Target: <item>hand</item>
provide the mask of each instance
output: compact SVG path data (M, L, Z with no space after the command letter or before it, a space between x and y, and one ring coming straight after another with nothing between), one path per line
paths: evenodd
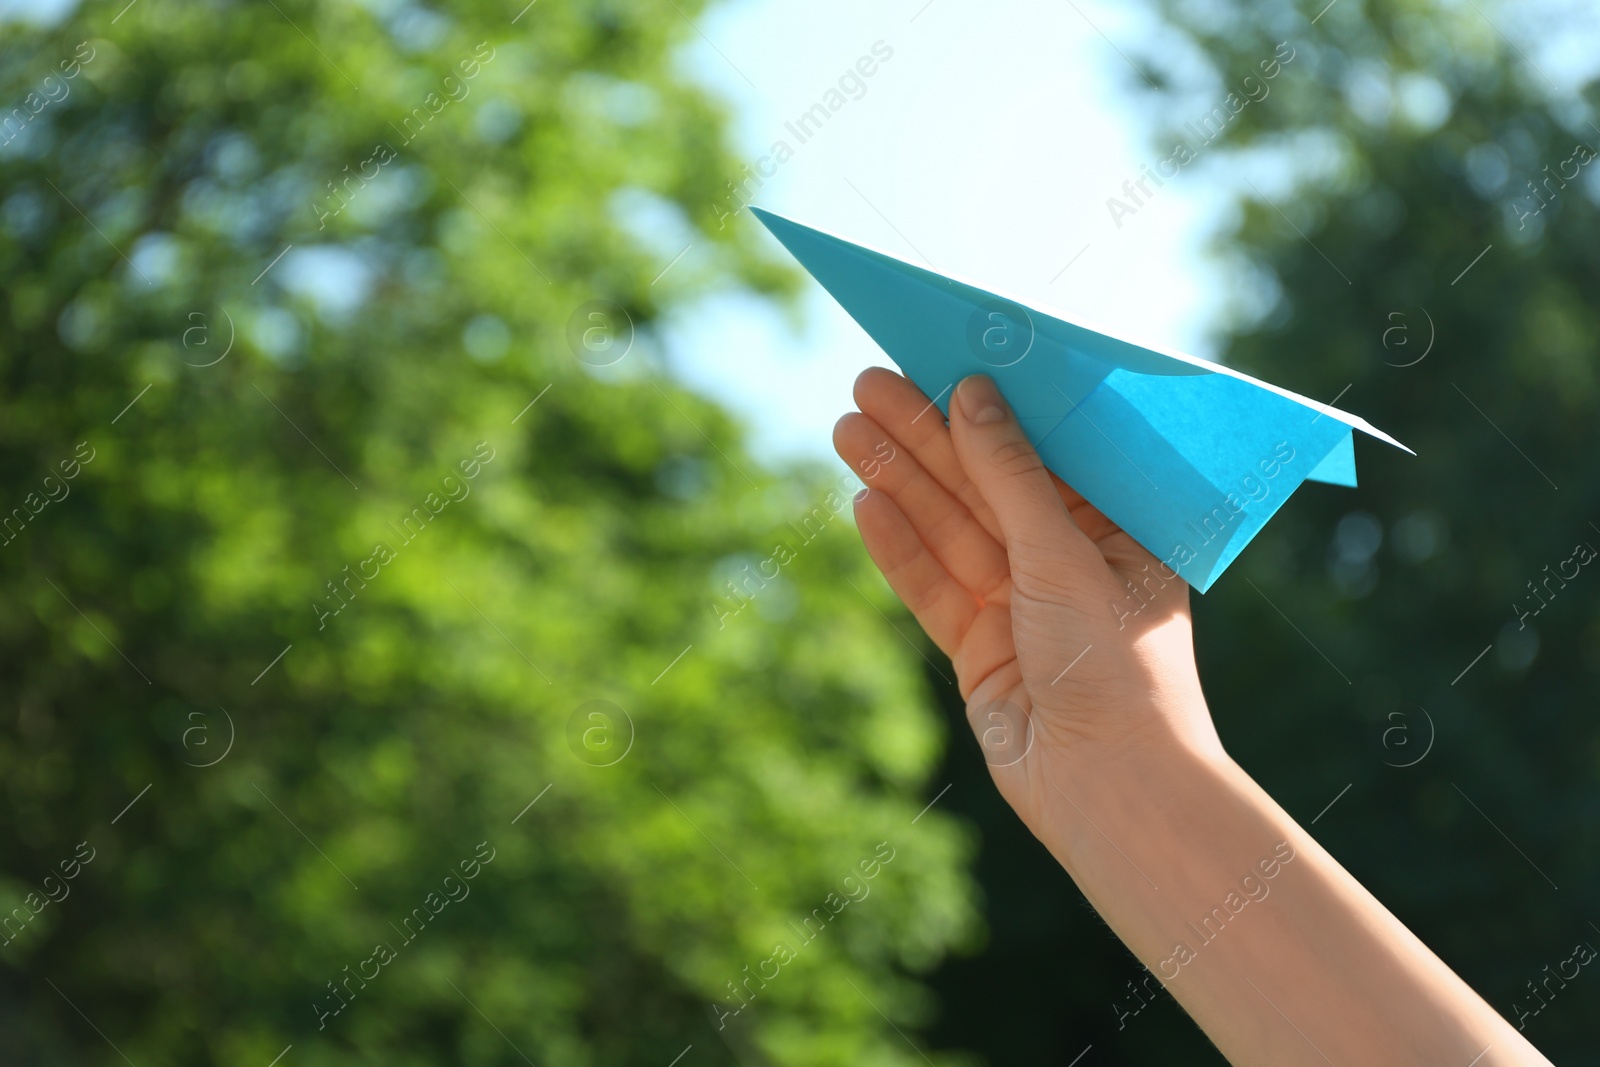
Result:
M844 415L833 432L836 450L854 470L875 470L855 506L857 523L870 556L934 642L951 658L971 723L1003 795L1035 831L1065 780L1057 771L1092 768L1124 746L1176 742L1205 756L1223 755L1195 674L1187 584L1046 468L989 378L969 376L953 392L948 426L916 385L892 371L873 367L857 378L854 395L861 412Z
M836 449L870 483L855 512L867 549L891 585L954 665L969 715L1001 792L1072 877L1091 904L1233 1062L1241 1067L1373 1063L1479 1063L1549 1065L1531 1046L1377 901L1222 752L1195 675L1187 585L1045 468L988 378L969 377L955 389L948 428L916 386L892 372L874 368L857 379L855 396L862 413L844 416L835 429ZM1190 917L1210 914L1201 924L1229 923L1215 943ZM1147 594L1133 599L1126 585L1150 580Z

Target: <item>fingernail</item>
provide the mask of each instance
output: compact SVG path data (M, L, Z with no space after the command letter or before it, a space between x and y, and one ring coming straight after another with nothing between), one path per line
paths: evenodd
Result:
M868 488L864 487L855 494L853 498L854 503L859 504L867 497L870 490Z
M1009 413L1004 401L992 380L985 376L975 375L962 381L956 390L963 411L973 423L982 424L998 422L1007 418Z

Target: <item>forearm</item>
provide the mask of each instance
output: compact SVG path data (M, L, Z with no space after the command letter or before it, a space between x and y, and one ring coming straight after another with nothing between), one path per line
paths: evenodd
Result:
M1051 752L1041 793L1043 818L1033 828L1108 923L1172 993L1235 1066L1423 1064L1483 1067L1549 1063L1339 865L1229 758L1205 747L1163 740L1099 750L1087 742Z

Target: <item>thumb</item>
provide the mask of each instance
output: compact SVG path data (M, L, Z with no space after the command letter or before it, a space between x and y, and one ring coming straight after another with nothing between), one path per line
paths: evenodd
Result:
M982 374L965 378L956 388L950 409L952 437L959 462L995 515L1010 559L1014 577L1025 581L1061 573L1061 564L1081 566L1091 560L1104 566L1100 552L1074 522L1048 471L992 380Z

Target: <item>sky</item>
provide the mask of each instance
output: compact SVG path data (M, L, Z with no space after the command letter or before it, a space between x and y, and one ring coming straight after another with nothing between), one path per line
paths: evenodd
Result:
M734 118L733 137L744 161L772 174L751 187L755 205L962 278L1067 318L1099 324L1123 336L1210 359L1223 307L1271 285L1235 264L1209 259L1203 250L1234 209L1232 183L1211 158L1185 167L1130 214L1114 220L1106 202L1165 155L1151 138L1155 114L1137 60L1153 52L1166 70L1184 60L1142 5L1096 0L985 0L716 0L692 25L674 0L649 0L684 25L687 42L677 57L684 73L725 101ZM798 323L769 301L734 292L675 306L660 332L669 373L733 410L748 425L751 448L765 461L831 457L831 426L851 406L850 385L862 369L889 359L808 276ZM1527 54L1566 87L1595 70L1593 0L1536 0L1519 23ZM616 203L660 254L662 274L691 269L711 247L684 229L682 218L624 198ZM50 22L69 13L77 0L0 0L0 15ZM789 127L833 90L844 89L845 104L803 142ZM1228 91L1220 83L1176 104L1175 119L1207 113ZM1269 194L1288 193L1290 173L1258 158L1251 175ZM728 222L756 230L777 261L793 262L746 210ZM329 261L285 263L324 289ZM1472 0L1441 0L1457 17L1488 19ZM774 168L772 145L781 139L794 153Z
M1145 83L1129 58L1153 28L1142 13L1093 0L1053 4L1000 0L979 7L956 0L811 0L733 0L711 7L680 57L686 71L726 100L735 114L735 143L753 166L781 139L794 150L753 195L755 205L1073 317L1086 318L1133 337L1208 357L1207 330L1223 297L1224 276L1203 256L1203 243L1226 209L1221 189L1189 167L1116 226L1105 202L1161 156L1150 142L1151 116L1139 94ZM800 327L767 301L727 294L677 309L663 331L669 368L681 381L734 409L750 426L753 449L765 460L831 456L831 425L851 407L850 386L860 370L889 360L820 287L807 278ZM874 73L847 87L846 104L803 143L788 128L877 47ZM733 224L761 229L748 211L740 211ZM763 230L776 258L788 257Z
M680 57L686 72L725 99L735 114L735 139L752 167L781 139L795 151L751 197L761 207L1131 339L1212 359L1224 308L1235 302L1266 305L1272 283L1239 264L1206 255L1208 242L1236 209L1237 177L1203 154L1130 214L1114 221L1106 201L1164 156L1151 137L1156 116L1136 60L1149 53L1188 82L1195 71L1142 5L1095 0L989 0L981 5L953 0L724 0L708 9ZM809 276L800 327L768 303L732 294L677 308L664 330L669 370L681 380L743 416L756 454L769 461L831 455L831 426L851 406L850 385L862 368L890 361ZM1514 6L1441 0L1442 10L1512 44L1558 97L1570 97L1597 70L1593 46L1600 24L1593 0L1543 0ZM786 127L824 97L874 46L893 53L804 144ZM1270 197L1292 198L1293 174L1287 161L1257 154L1250 177ZM1229 88L1201 80L1169 117L1200 117L1221 101ZM1349 103L1436 112L1449 104L1428 98L1367 101L1347 87ZM663 267L671 270L680 241L662 248ZM789 259L779 244L761 231L777 259ZM732 224L761 228L746 210ZM1358 7L1332 16L1360 18Z
M1145 80L1130 60L1158 28L1144 11L1099 0L988 0L982 7L960 0L716 0L691 24L675 0L656 0L665 18L685 23L680 69L727 102L740 155L754 167L781 138L795 151L755 193L752 202L795 219L964 278L1045 309L1092 320L1133 338L1207 357L1206 331L1226 280L1202 259L1199 248L1226 201L1199 167L1188 167L1134 214L1114 225L1105 201L1163 156L1149 144L1150 114L1139 106ZM808 276L800 324L769 301L736 291L675 307L660 330L668 371L685 384L723 403L747 423L751 448L764 461L831 457L831 426L851 405L851 384L862 369L890 361ZM660 257L663 271L693 269L710 244L694 245L680 214L624 197L613 202ZM302 280L308 292L358 292L365 279L344 260L297 251L279 274ZM9 17L49 23L68 16L79 0L0 0L0 22ZM803 143L787 126L842 85L848 102ZM729 222L757 230L776 261L793 262L746 210ZM642 368L618 366L598 375L627 377ZM1194 105L1200 114L1222 98L1220 90Z

